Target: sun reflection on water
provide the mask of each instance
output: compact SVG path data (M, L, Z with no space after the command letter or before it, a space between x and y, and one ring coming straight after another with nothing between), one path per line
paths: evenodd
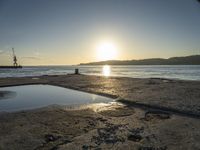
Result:
M111 72L111 69L109 65L104 65L102 69L102 73L104 77L105 75L106 77L110 76Z

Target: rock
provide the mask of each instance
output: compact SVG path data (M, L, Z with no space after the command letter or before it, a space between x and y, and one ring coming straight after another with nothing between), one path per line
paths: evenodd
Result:
M55 141L60 138L58 137L50 134L46 134L48 135L45 135L45 138L46 142L50 142Z
M136 142L138 142L142 140L142 136L137 134L133 135L135 134L132 134L128 136L128 140Z
M88 150L89 148L89 146L85 145L83 145L82 148L82 150Z

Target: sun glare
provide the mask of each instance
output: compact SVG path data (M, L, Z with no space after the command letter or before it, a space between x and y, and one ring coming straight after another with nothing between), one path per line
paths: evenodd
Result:
M107 77L110 76L111 70L109 65L104 65L102 70L102 74Z
M109 42L104 42L100 44L99 44L96 49L97 51L97 58L99 61L112 60L117 58L117 51L116 47L113 43Z

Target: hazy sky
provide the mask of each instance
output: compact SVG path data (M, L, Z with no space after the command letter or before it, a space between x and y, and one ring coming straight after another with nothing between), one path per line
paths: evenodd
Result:
M102 41L109 41L114 44L118 52L116 59L140 59L154 57L159 57L166 58L174 56L182 56L187 55L200 54L200 4L195 0L0 0L0 65L11 63L11 55L10 51L13 46L22 65L41 65L64 64L77 64L83 62L97 61L96 50L97 45Z

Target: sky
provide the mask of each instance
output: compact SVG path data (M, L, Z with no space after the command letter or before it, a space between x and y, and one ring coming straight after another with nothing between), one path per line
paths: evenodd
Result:
M19 63L23 65L69 65L95 61L99 61L97 49L102 48L102 43L109 42L117 53L112 59L117 59L121 60L130 59L161 58L167 58L177 56L195 55L200 53L200 4L195 0L0 0L0 65L7 65L12 64L12 55L11 50L14 46ZM109 56L109 52L105 52L104 56Z

